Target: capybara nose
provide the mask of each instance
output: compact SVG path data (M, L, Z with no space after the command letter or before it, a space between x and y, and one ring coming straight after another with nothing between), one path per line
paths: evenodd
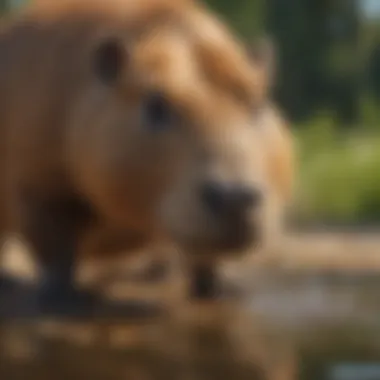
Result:
M207 209L216 216L243 216L251 209L259 207L262 199L262 194L259 188L242 185L228 184L218 182L209 182L204 184L201 191L202 202Z

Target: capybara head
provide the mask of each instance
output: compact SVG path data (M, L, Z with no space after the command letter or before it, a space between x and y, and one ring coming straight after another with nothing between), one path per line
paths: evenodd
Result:
M90 90L78 107L87 126L86 143L81 145L82 161L92 165L83 165L82 180L91 183L91 196L115 222L122 221L136 229L152 228L170 236L182 248L200 255L233 252L245 249L260 241L265 225L263 215L273 184L269 175L268 146L259 116L263 98L264 71L252 61L244 48L230 33L225 26L200 5L191 1L179 0L130 1L127 23L123 18L123 9L119 10L121 23L112 22L107 32L101 31L91 44L89 66L92 71ZM102 179L94 185L96 176Z

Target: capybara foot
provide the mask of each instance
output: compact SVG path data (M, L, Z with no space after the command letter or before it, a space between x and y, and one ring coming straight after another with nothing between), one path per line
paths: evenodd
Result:
M77 289L72 286L65 286L49 283L43 283L38 290L37 294L38 306L39 311L43 314L53 315L57 316L84 315L90 316L94 314L96 305L98 301L98 296L89 292Z
M9 288L9 280L5 274L0 271L0 292L6 291L7 288Z
M6 295L10 292L21 289L26 286L27 286L27 282L23 280L8 274L0 270L0 296L2 295Z
M219 283L215 269L212 265L202 265L194 267L190 275L190 296L192 299L203 300L209 300L219 298L220 294L220 290Z
M117 317L143 319L157 316L162 311L158 304L137 300L112 300L92 292L85 290L80 290L73 287L64 287L44 286L38 291L39 311L44 315L58 317L81 317L85 318L94 317L102 317L113 318Z

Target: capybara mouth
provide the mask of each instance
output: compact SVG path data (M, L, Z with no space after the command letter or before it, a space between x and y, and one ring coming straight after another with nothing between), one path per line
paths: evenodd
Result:
M225 233L221 237L218 243L219 247L218 248L221 254L226 253L232 252L236 253L240 251L245 251L258 245L260 239L260 235L258 226L254 226L245 224L236 225L232 228L226 229Z
M257 225L243 225L239 226L235 225L233 228L229 227L230 228L221 229L219 234L209 239L203 239L188 241L185 248L198 259L206 259L230 256L236 257L240 254L244 254L248 251L254 250L259 246L262 239L259 226Z

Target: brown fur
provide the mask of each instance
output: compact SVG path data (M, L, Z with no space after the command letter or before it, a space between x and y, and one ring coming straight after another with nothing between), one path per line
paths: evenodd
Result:
M289 128L284 118L273 104L267 103L263 109L260 118L264 135L271 152L270 169L274 185L278 191L277 202L273 202L274 214L268 213L268 238L265 245L260 248L260 256L265 253L265 257L257 258L257 252L252 251L240 259L230 259L220 262L222 273L232 273L233 279L238 280L243 273L249 272L252 268L261 258L265 259L268 253L272 255L283 243L282 234L284 211L291 202L293 193L293 188L295 165L294 149ZM111 256L124 256L126 252L125 232L110 231L107 227L90 231L83 243L80 256L85 262L95 259L106 260ZM143 256L144 264L136 270L140 272L149 271L152 266L159 265L172 260L176 261L176 253L169 249L154 247L149 249L154 253L149 261ZM162 253L160 257L156 257L156 252ZM282 213L280 216L276 211Z
M63 253L41 248L58 244L54 237L65 243L68 235L77 245L87 231L97 228L123 232L129 239L122 244L128 249L134 249L152 242L174 241L189 254L210 255L225 253L223 237L226 230L204 210L199 200L198 187L208 179L264 186L267 205L271 204L270 195L282 199L288 196L291 165L287 159L289 150L286 130L261 126L257 111L265 98L265 81L262 70L251 63L244 49L231 35L225 26L195 2L186 0L64 0L60 1L38 0L3 28L0 37L0 156L1 226L3 232L18 232L29 241L37 255L50 262ZM145 130L140 119L139 109L148 95L157 89L165 95L179 119L174 127L156 135ZM119 42L122 68L114 84L103 85L93 72L93 57L101 45L111 39Z
M290 129L284 117L270 100L275 68L275 49L271 42L265 39L260 39L249 46L248 50L252 64L261 72L260 90L262 95L263 103L259 105L259 109L257 121L262 131L263 143L269 147L268 166L268 173L272 179L273 188L277 191L277 201L274 206L275 211L283 212L292 200L295 171L295 161L293 141ZM125 248L123 241L126 232L120 231L111 231L105 227L89 232L81 248L81 257L86 259L100 256L106 258L110 255L125 255ZM282 240L275 240L274 235L280 238L283 221L283 215L275 214L269 222L272 227L269 232L273 248L273 241L278 246Z

